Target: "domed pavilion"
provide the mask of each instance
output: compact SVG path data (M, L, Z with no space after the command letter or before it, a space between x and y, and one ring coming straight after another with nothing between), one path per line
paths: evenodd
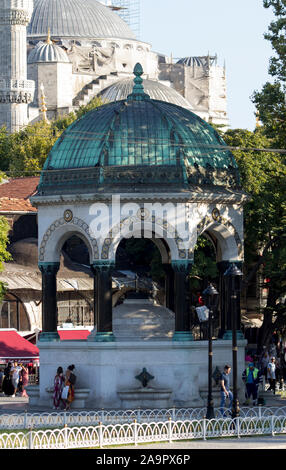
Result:
M230 263L243 263L243 205L247 197L241 189L238 168L233 155L215 129L186 108L150 97L143 88L141 64L134 67L134 88L126 98L102 106L91 111L69 126L54 145L45 163L36 195L32 200L38 209L39 243L39 264L43 278L43 329L39 345L46 371L45 376L52 376L53 370L69 353L69 360L81 370L80 384L90 390L89 402L104 407L121 407L120 390L135 386L134 376L147 364L158 386L172 390L171 404L182 403L187 406L197 403L202 384L198 378L200 367L206 368L207 346L194 341L190 330L186 291L186 281L192 266L198 236L206 232L216 248L217 265L221 274L221 285L223 293L223 275ZM174 314L174 330L159 341L143 340L141 336L121 334L126 340L118 340L113 330L113 314L111 294L112 271L115 265L116 250L124 237L143 237L152 240L159 249L166 274L166 308ZM80 346L61 344L57 333L56 278L62 245L74 234L82 239L88 248L90 261L95 278L95 329ZM232 357L228 340L219 340L215 354L215 362L222 367ZM223 333L231 329L227 300L222 294L220 326ZM41 374L41 393L44 400L47 383ZM241 341L239 360L243 363L245 341ZM128 330L129 315L122 314ZM139 316L144 319L142 307ZM124 325L119 324L121 333Z

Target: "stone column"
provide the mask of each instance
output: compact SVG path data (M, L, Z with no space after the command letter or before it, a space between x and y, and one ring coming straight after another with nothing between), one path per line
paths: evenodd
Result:
M162 264L165 275L165 307L166 307L171 310L174 311L174 270L171 264Z
M174 270L174 300L175 322L175 330L173 338L174 341L188 341L193 340L192 332L191 334L190 329L190 317L188 297L188 287L187 278L190 271L191 265L190 261L184 261L176 260L172 262L172 266Z
M58 262L47 262L45 263L40 263L39 268L42 273L42 331L40 335L40 341L57 341L60 339L59 335L57 331L57 321L58 317L57 312L57 287L56 276L59 269L60 263Z
M89 337L89 341L105 342L114 341L115 339L113 334L112 319L112 271L114 267L114 262L108 261L99 261L92 264L92 269L96 276L95 281L95 291L94 296L95 302L95 314L96 334Z

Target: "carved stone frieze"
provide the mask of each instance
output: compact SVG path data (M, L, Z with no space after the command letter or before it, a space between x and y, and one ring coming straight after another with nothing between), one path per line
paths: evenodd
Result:
M33 94L28 92L20 91L9 91L7 92L0 90L0 103L23 103L27 104L32 102L33 100Z
M52 223L46 231L42 239L41 244L39 248L39 262L43 262L45 260L45 256L46 246L50 238L55 231L60 227L64 225L70 226L71 225L79 228L83 230L87 239L92 247L92 252L93 259L99 259L99 253L97 241L95 238L93 238L90 232L88 224L81 219L74 217L67 222L63 216L62 218L58 219Z
M0 24L5 25L21 25L26 26L30 23L31 15L29 11L12 9L0 12Z

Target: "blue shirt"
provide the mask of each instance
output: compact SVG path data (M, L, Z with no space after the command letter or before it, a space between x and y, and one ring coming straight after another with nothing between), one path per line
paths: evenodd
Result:
M229 391L230 389L230 378L228 373L227 375L224 371L221 376L221 381L224 381L224 385L226 390ZM221 385L221 391L224 391L223 387Z

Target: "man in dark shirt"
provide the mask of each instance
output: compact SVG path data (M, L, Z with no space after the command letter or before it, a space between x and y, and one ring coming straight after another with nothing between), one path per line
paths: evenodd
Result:
M225 409L226 401L227 397L229 400L229 409L233 408L232 407L233 395L231 391L230 390L230 379L229 375L231 371L231 367L229 365L225 365L224 370L221 376L220 382L221 390L221 402L220 406L221 414L226 417Z

